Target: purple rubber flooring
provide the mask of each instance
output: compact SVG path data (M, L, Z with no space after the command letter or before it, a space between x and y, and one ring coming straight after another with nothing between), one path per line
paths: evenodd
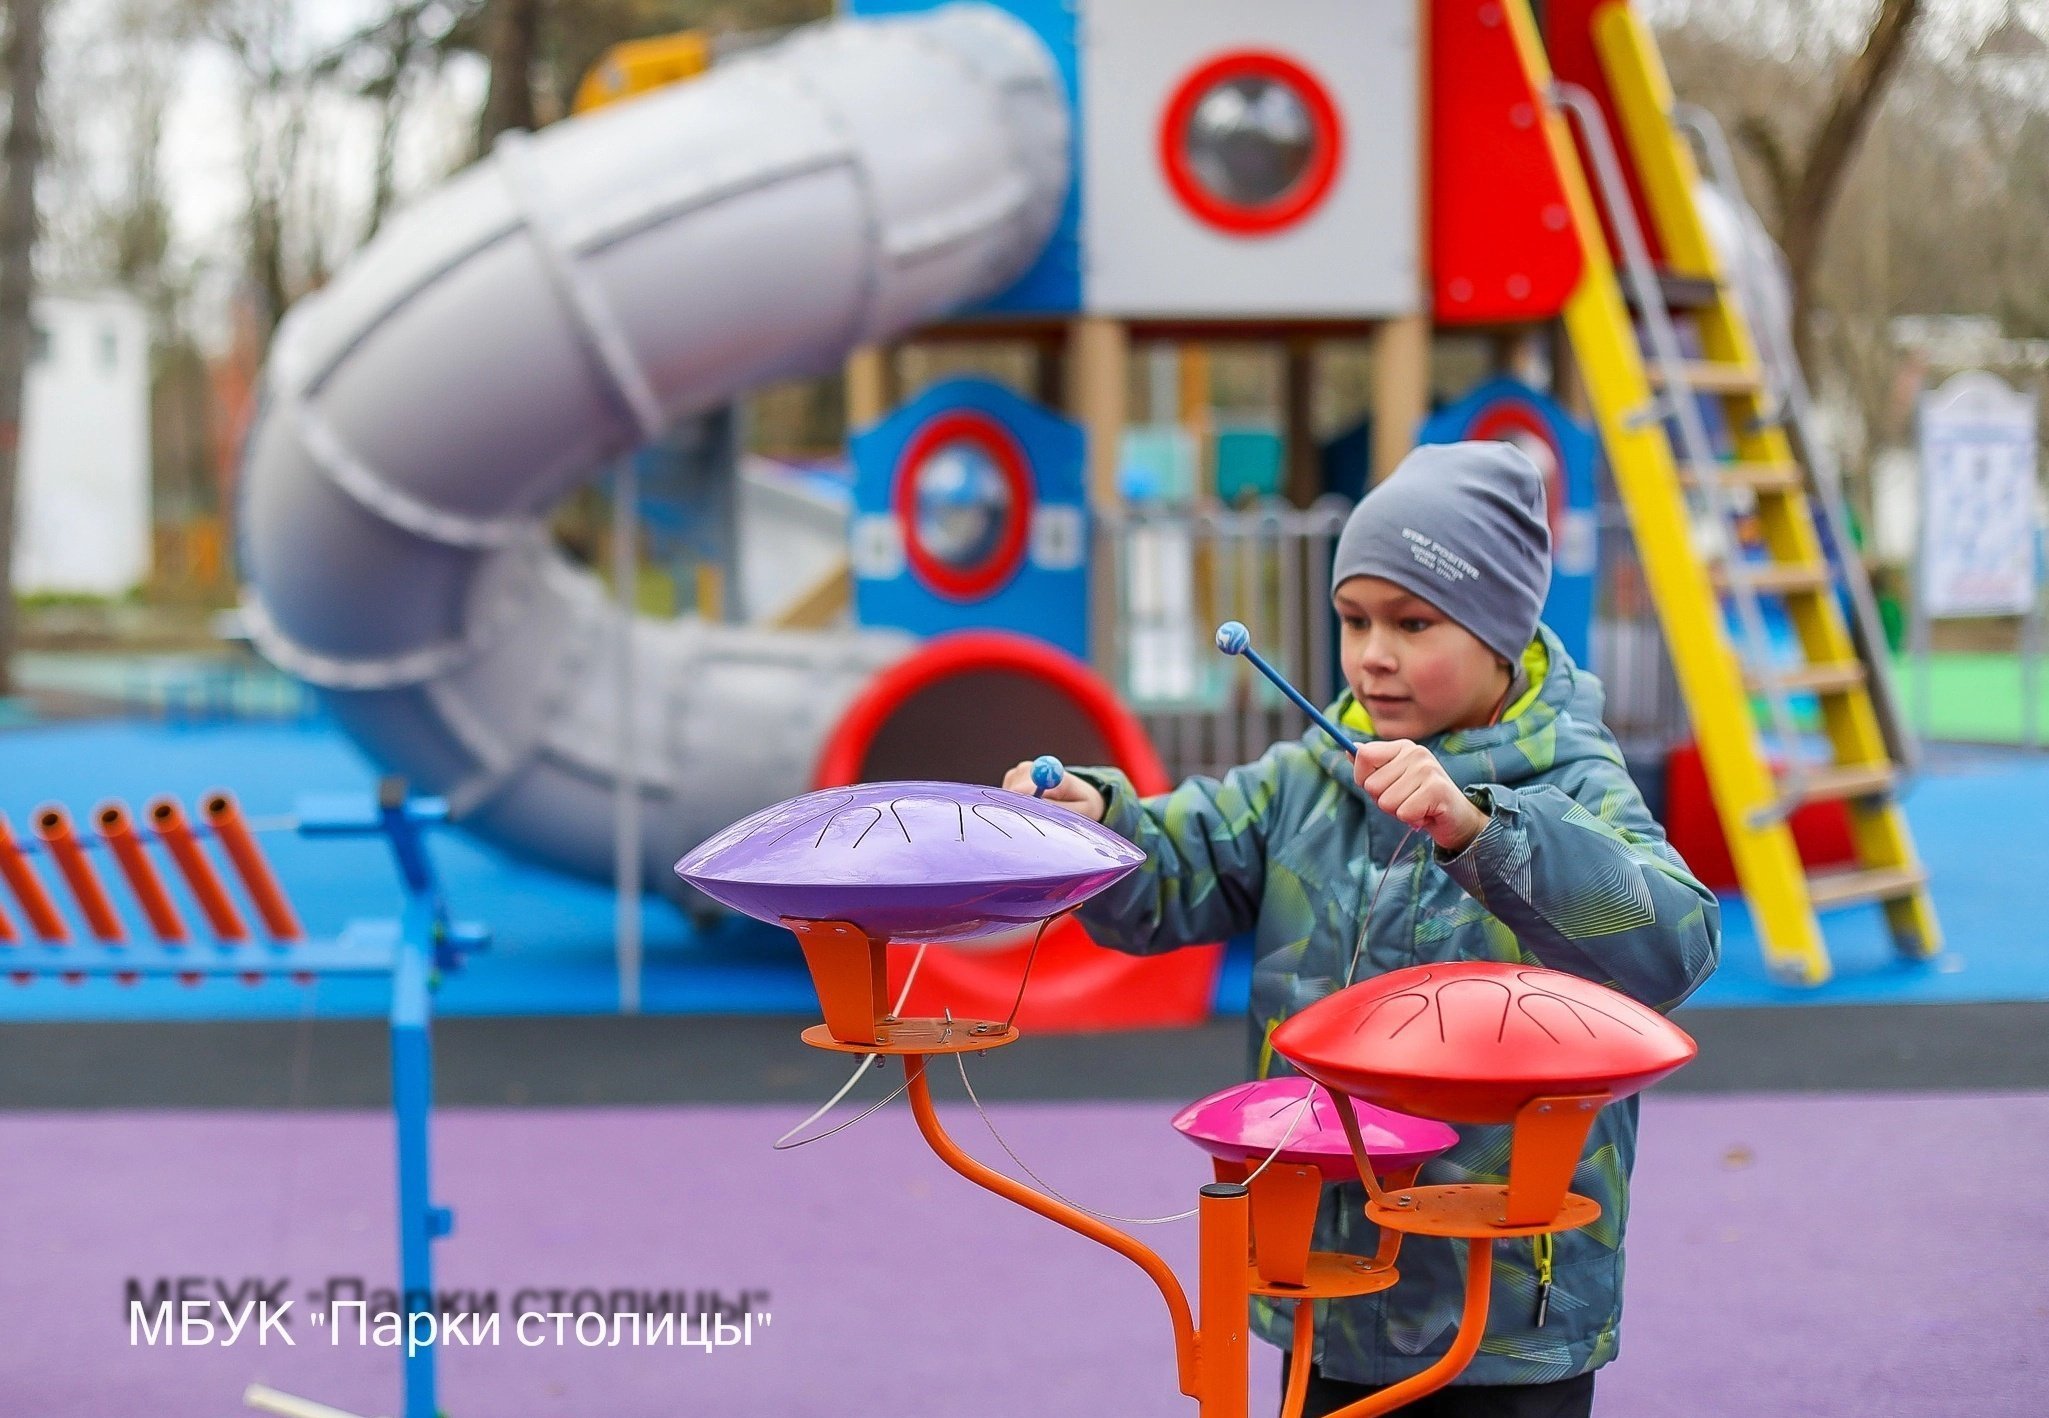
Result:
M1127 1263L959 1181L921 1148L900 1104L844 1134L790 1154L770 1153L768 1140L794 1119L784 1108L692 1107L573 1111L449 1111L438 1123L440 1194L458 1207L458 1233L440 1249L444 1288L496 1291L502 1305L523 1289L764 1291L772 1321L750 1347L718 1351L518 1346L445 1352L443 1404L452 1418L937 1414L1194 1415L1171 1381L1171 1342L1157 1294ZM1926 1097L1651 1097L1645 1106L1622 1358L1603 1372L1597 1414L1667 1418L2039 1415L2049 1411L2048 1094ZM131 1348L122 1299L129 1278L288 1276L293 1298L335 1275L391 1276L389 1127L370 1114L93 1114L0 1115L0 1412L50 1418L229 1418L252 1379L368 1415L396 1407L396 1362L387 1351L330 1344L323 1330L297 1326L298 1348ZM1089 1205L1139 1216L1181 1210L1204 1175L1197 1153L1168 1131L1163 1106L1007 1104L994 1112L1008 1139L1050 1183ZM986 1159L1001 1155L965 1103L943 1102L957 1138ZM1193 1260L1192 1224L1143 1228L1186 1276ZM1256 1346L1255 1413L1278 1367Z

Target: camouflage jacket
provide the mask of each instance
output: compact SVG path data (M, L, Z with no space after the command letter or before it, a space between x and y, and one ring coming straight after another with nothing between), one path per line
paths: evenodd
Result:
M1084 906L1080 918L1099 942L1138 955L1254 932L1255 960L1250 999L1253 1075L1288 1071L1266 1042L1278 1022L1340 988L1355 948L1361 952L1354 980L1417 963L1479 958L1537 963L1606 984L1664 1011L1679 1003L1712 971L1719 957L1719 905L1671 849L1629 777L1603 719L1600 681L1574 665L1550 630L1539 627L1541 679L1499 724L1426 740L1460 787L1487 786L1493 820L1465 850L1448 860L1419 832L1389 865L1406 830L1356 788L1348 758L1316 729L1217 779L1191 778L1166 795L1141 799L1117 770L1077 770L1107 794L1106 825L1147 851L1146 864ZM1536 1325L1539 1243L1521 1239L1496 1245L1487 1335L1459 1383L1532 1384L1573 1376L1615 1358L1637 1111L1634 1098L1601 1112L1572 1185L1603 1207L1594 1225L1555 1237L1546 1323ZM1403 1243L1398 1285L1376 1296L1327 1302L1316 1331L1317 1367L1335 1379L1381 1386L1420 1371L1450 1347L1462 1302L1462 1242L1414 1236ZM1506 1181L1508 1128L1463 1126L1459 1145L1423 1170L1423 1184ZM1371 1255L1378 1232L1362 1215L1363 1190L1355 1183L1326 1189L1316 1247ZM1289 1343L1289 1305L1254 1302L1254 1328L1271 1344ZM1356 726L1368 723L1348 692L1331 711Z

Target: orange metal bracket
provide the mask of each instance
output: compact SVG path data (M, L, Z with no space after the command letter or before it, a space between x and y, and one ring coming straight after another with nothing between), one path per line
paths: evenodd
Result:
M1593 1120L1612 1095L1600 1094L1540 1097L1527 1103L1518 1112L1513 1128L1504 1224L1511 1226L1544 1225L1562 1212Z
M882 1027L889 1014L886 978L886 942L872 937L849 921L784 919L783 924L795 934L803 951L832 1038L842 1043L871 1045L880 1043Z

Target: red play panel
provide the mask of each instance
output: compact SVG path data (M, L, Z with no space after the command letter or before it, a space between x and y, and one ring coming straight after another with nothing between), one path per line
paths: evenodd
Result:
M1672 752L1667 762L1665 817L1669 842L1703 884L1717 891L1735 891L1740 884L1697 746L1689 743ZM1809 804L1793 813L1789 821L1800 857L1809 869L1855 865L1856 859L1847 810L1841 802Z

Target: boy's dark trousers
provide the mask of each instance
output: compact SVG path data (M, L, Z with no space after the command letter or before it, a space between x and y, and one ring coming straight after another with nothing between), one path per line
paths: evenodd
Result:
M1590 1372L1573 1378L1546 1384L1493 1386L1454 1385L1439 1390L1394 1411L1390 1418L1590 1418L1595 1375ZM1312 1368L1303 1410L1303 1418L1320 1418L1379 1390L1372 1387L1331 1379ZM1282 1384L1285 1392L1290 1359L1283 1355Z

